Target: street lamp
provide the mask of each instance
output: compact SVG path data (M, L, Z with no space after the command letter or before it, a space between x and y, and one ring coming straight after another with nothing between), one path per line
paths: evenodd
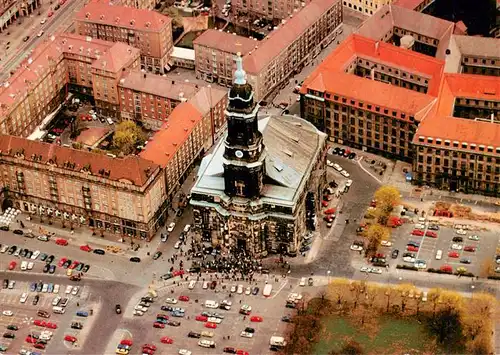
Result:
M331 271L329 270L327 271L328 283L330 283L330 277Z

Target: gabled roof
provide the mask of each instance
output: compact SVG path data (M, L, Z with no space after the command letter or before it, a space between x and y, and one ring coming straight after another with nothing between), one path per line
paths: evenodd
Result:
M212 108L218 103L226 96L228 95L228 91L212 87L202 87L188 102L193 105L200 113L204 117L210 110Z
M92 63L92 68L100 70L105 70L109 72L115 73L121 71L126 67L131 64L134 60L140 57L140 50L121 42L115 42L114 45L109 48L110 49L100 56Z
M172 21L169 17L161 14L155 11L115 5L110 5L108 1L100 0L93 0L85 6L76 14L75 19L78 21L95 23L108 24L113 26L138 30L145 31L156 32L168 25Z
M50 163L55 164L60 168L70 171L80 171L86 167L90 169L92 175L115 181L130 182L136 186L142 187L146 184L149 178L159 167L154 163L140 158L136 156L128 156L124 158L112 158L106 155L93 153L82 150L78 150L64 147L54 144L50 144L38 141L34 141L19 137L4 135L0 135L0 161L5 154L14 157L16 153L22 153L25 160L35 161L42 164ZM75 164L73 168L65 165L67 163ZM109 176L101 174L101 171L109 172ZM34 155L39 158L34 160Z
M178 105L172 112L168 118L168 120L153 137L144 150L140 153L140 157L151 161L165 168L174 157L177 151L187 140L198 123L202 120L202 116L194 106L186 102Z
M258 45L258 41L226 32L213 29L209 29L205 31L193 41L193 45L199 45L219 50L225 52L235 54L239 52L244 55L251 51Z
M500 58L500 39L496 38L486 37L471 36L459 35L453 35L452 39L456 44L461 55L471 56L476 57L481 57L499 60Z

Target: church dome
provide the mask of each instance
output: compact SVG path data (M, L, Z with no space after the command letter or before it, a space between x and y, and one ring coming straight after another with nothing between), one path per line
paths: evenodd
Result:
M248 109L253 109L253 89L251 85L246 81L246 74L243 69L242 62L242 58L239 52L236 59L236 70L234 74L234 82L229 92L229 110L244 111Z

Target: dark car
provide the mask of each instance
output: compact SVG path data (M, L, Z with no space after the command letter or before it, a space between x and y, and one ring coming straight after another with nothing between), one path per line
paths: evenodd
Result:
M115 307L115 311L117 314L121 314L122 310L121 312L121 308L120 304L116 304Z
M129 260L132 262L137 263L141 262L141 259L138 257L131 257Z
M201 336L201 334L199 333L194 332L190 331L188 334L188 337L193 338L200 338Z
M7 328L9 330L17 331L19 328L18 326L14 325L8 325Z
M141 297L141 302L153 303L154 301L154 299L152 297L148 296L143 296L145 297Z
M56 266L52 264L50 264L49 267L49 272L50 274L54 274L56 269Z
M39 295L35 295L33 299L32 304L35 306L38 304L40 296Z
M471 259L467 257L465 258L460 259L460 263L467 264L471 264Z
M453 237L452 241L454 242L458 242L459 243L463 242L463 238L458 236L454 237Z
M33 254L33 252L29 250L27 250L26 254L26 258L31 259L31 258Z
M171 311L174 309L170 306L164 305L162 307L161 305L161 310L164 311Z
M60 6L58 3L54 8L55 12L56 11L60 8Z
M253 296L254 295L257 295L259 292L259 287L254 287L252 291Z
M43 273L45 273L49 272L50 268L50 265L48 264L46 264L43 269Z
M85 264L83 263L79 263L75 269L75 271L82 271L83 267L84 269Z
M74 329L79 329L77 330L83 329L83 324L79 322L72 322L71 324L71 328Z
M282 317L281 320L283 322L290 323L291 321L292 320L290 316L286 315Z
M223 350L223 352L232 354L236 354L237 352L237 350L235 348L231 347L224 347Z
M63 266L64 269L66 269L72 264L72 260L69 259L65 261L62 266Z
M48 256L45 261L45 262L49 264L53 262L55 258L55 256L53 255Z
M11 255L17 250L17 247L15 246L11 246L8 251L8 254Z
M90 266L91 265L87 264L83 267L82 271L85 273L89 270Z
M399 250L397 249L396 249L392 251L391 256L394 260L395 259L397 258L399 254Z
M250 327L246 327L244 331L248 333L253 333L251 334L255 333L255 329Z
M201 268L198 266L196 267L192 267L187 271L190 273L197 273L201 272Z
M217 284L217 283L215 280L211 282L210 285L210 289L213 290L216 288Z
M161 257L162 253L161 251L157 251L153 256L153 260L156 260Z
M37 313L37 315L44 318L48 318L50 317L50 313L44 310L38 310Z
M40 260L42 261L46 261L48 257L48 255L44 253L41 253L39 257Z
M11 332L7 332L3 334L3 337L6 338L13 339L15 338L15 334Z
M94 248L93 253L101 255L105 255L105 251L101 249L95 249Z
M428 227L429 230L439 230L439 225L434 224L430 224Z
M16 229L13 231L14 234L19 235L23 235L24 233L22 230Z
M3 288L6 289L7 289L9 284L9 280L8 279L4 279L3 284Z
M181 322L177 321L169 320L167 323L167 325L176 327L181 325Z
M0 230L7 231L9 231L9 227L7 226L0 226Z
M41 292L43 287L43 283L41 282L39 282L36 289L36 292Z
M27 249L23 248L22 248L19 253L20 258L21 257L25 257L27 252Z

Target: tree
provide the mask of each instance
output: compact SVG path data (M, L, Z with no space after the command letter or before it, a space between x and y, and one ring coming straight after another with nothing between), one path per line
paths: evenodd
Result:
M416 291L416 287L412 284L406 283L404 284L400 284L396 286L396 291L399 293L401 305L401 312L404 313L406 309L407 301L410 295L411 294L415 295Z
M346 303L351 294L350 285L350 281L341 277L340 279L333 279L328 286L327 295L328 293L328 298L340 306L345 303Z
M387 240L390 235L389 229L379 224L372 224L366 230L364 234L368 240L368 244L365 253L367 255L375 253L382 240Z
M330 350L329 355L360 355L364 354L364 350L362 346L359 343L352 339L348 339L350 340L345 341L342 347L339 351L331 351Z
M387 287L384 293L384 295L386 298L386 312L389 312L391 306L394 300L397 296L398 295L398 291L395 288L391 287Z
M497 307L497 301L491 294L479 292L473 295L473 298L467 303L463 312L461 312L461 322L463 326L463 331L464 335L474 341L476 337L480 335L482 332L487 333L491 332L492 324L491 316Z
M175 27L183 27L183 20L179 10L172 6L168 6L170 7L166 7L163 11L163 14L166 15L172 19L172 26Z
M494 273L495 266L493 261L488 259L486 259L481 263L480 274L481 277L486 278Z
M113 140L113 146L121 151L120 152L126 155L130 154L135 148L135 147L139 142L144 140L144 135L140 128L132 121L123 121L117 125L114 133Z
M377 203L376 209L380 211L381 217L387 217L396 205L399 204L400 198L400 194L399 190L395 187L388 185L380 187L376 192L374 196Z

